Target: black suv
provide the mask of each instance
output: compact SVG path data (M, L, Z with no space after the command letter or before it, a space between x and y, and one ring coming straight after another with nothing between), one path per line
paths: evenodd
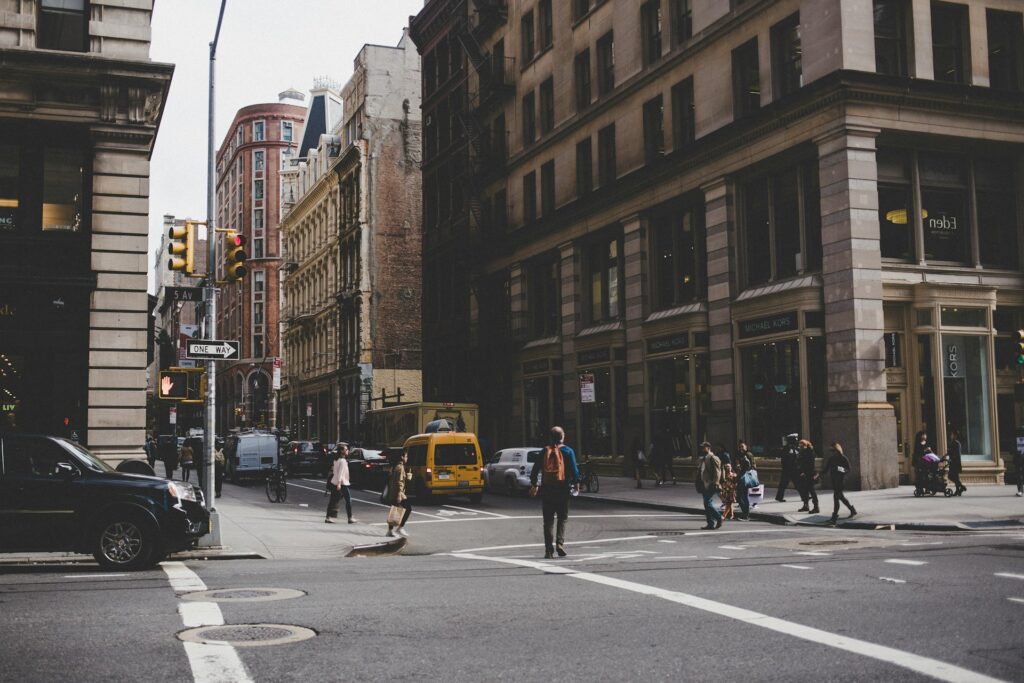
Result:
M204 508L200 490L189 483L118 472L78 444L62 438L33 435L0 433L0 552L57 551L92 553L101 566L107 569L128 570L151 566L173 552L190 547L209 530L209 516Z
M325 477L330 473L331 463L328 457L326 447L318 441L291 441L286 447L284 461L289 474L307 473L314 476L321 476Z

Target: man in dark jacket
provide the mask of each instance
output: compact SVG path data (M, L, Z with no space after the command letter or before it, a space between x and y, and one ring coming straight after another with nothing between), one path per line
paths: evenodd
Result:
M736 483L737 495L737 500L740 506L741 511L738 519L743 520L749 519L750 504L749 495L749 490L744 480L744 475L751 470L755 470L754 457L745 440L741 439L738 443L738 447L735 459L734 468L737 475Z
M716 456L708 442L703 442L701 446L702 458L698 466L698 475L697 479L699 491L702 495L707 524L704 529L711 530L720 528L723 522L722 517L714 498L721 491L722 467L720 459Z
M803 503L802 507L797 511L804 512L819 513L819 507L817 494L815 490L815 453L810 440L802 439L798 445L798 487ZM813 500L813 509L809 510L809 505Z
M543 472L539 491L542 501L542 510L545 551L545 559L552 559L556 550L560 557L565 557L567 553L564 547L564 537L570 498L577 489L580 476L574 451L564 443L565 435L564 430L558 426L553 426L550 431L549 443L543 455L535 461L530 476L531 483L530 496L538 496L538 480ZM553 469L547 469L548 464L553 464ZM553 529L557 517L557 529ZM549 452L552 457L549 462Z
M776 496L776 501L781 502L786 502L784 497L787 487L792 483L793 487L797 487L797 472L798 452L797 445L799 437L797 433L791 433L785 437L785 442L781 456L781 468L779 484Z
M841 445L837 442L832 444L829 457L821 474L822 479L827 474L831 474L831 482L834 499L834 510L829 522L833 525L837 523L839 509L841 501L849 509L851 518L857 514L856 510L844 495L845 476L850 470L850 462L844 453Z

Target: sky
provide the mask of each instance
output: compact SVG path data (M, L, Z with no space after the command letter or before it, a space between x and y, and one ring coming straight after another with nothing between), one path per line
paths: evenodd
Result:
M227 0L216 58L215 149L219 146L237 110L247 105L278 101L278 93L292 87L308 95L316 77L327 77L342 85L351 77L353 60L364 43L396 45L409 18L423 8L423 0ZM154 287L153 269L154 251L159 247L164 214L203 219L206 213L206 179L209 46L215 32L219 0L157 0L153 14L151 59L176 65L151 162L150 189L150 290Z

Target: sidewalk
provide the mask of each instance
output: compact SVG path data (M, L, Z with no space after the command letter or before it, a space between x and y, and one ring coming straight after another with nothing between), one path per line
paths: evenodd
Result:
M848 513L844 506L840 511L838 527L868 529L883 527L911 530L974 530L1005 527L1024 529L1024 498L1016 497L1016 487L1005 485L974 485L960 497L937 496L917 498L913 496L914 486L902 486L894 489L846 492L847 498L858 511L857 518L845 520ZM692 482L686 481L657 487L649 480L643 480L643 488L637 490L633 478L600 476L600 493L580 493L580 499L617 503L624 505L698 513L703 514L703 503ZM764 501L751 511L751 518L776 524L826 525L831 515L833 502L831 490L818 491L821 514L813 515L796 511L802 504L798 493L791 489L786 492L786 503L775 502L776 487L765 487ZM739 513L738 503L733 512Z

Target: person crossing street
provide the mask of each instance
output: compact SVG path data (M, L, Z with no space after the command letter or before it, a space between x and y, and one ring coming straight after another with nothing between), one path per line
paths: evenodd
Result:
M564 540L570 498L578 489L580 474L573 449L564 443L565 437L564 429L555 425L550 431L550 439L542 456L535 461L530 476L531 485L530 496L541 496L545 552L545 559L552 559L556 551L559 557L565 557L567 553L564 546ZM557 516L557 528L553 527ZM538 490L538 478L541 483Z

